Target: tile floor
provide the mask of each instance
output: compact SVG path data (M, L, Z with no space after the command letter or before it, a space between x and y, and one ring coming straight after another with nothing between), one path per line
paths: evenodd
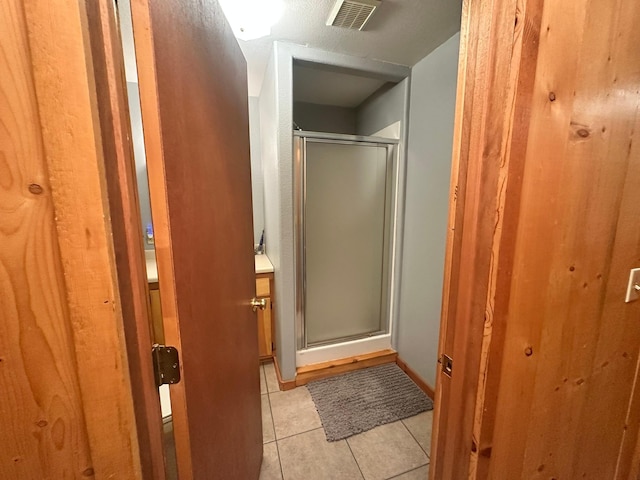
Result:
M305 386L284 392L279 391L273 363L260 366L264 452L260 480L360 480L426 480L428 476L432 412L426 412L404 420L381 426L339 442L327 442L314 404Z

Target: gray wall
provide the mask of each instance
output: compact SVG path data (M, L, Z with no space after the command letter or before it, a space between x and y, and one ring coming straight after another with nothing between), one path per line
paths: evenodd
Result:
M459 34L456 34L413 67L411 76L410 115L407 154L407 170L405 222L399 317L397 333L397 347L400 357L431 386L435 386L439 334L448 207L458 60Z
M278 47L276 43L267 66L259 101L262 165L264 181L264 211L266 252L274 267L275 293L274 314L276 334L277 359L283 379L295 378L295 342L293 301L294 297L294 287L292 283L293 259L288 253L293 248L291 182L291 165L283 164L283 158L290 160L292 155L282 155L282 137L292 133L291 100L291 85L287 90L278 76L279 68L287 68L279 65ZM281 97L290 98L285 104L285 114L282 110Z
M303 130L310 131L351 134L356 134L356 110L352 108L324 105L295 101L293 105L293 116L294 122Z
M371 135L399 121L404 121L405 107L405 96L409 81L406 79L397 84L387 83L362 103L357 110L357 134L362 135Z
M249 97L249 121L250 143L251 169L252 195L253 209L254 243L258 245L264 225L264 186L261 157L260 115L259 97Z
M398 82L409 76L410 70L403 66L313 49L297 45L275 42L260 96L260 115L264 183L266 246L267 253L274 266L276 298L275 311L276 322L277 360L284 380L294 379L296 370L295 360L296 348L295 303L296 284L295 279L293 201L293 137L292 133L293 111L293 63L295 59L346 68L387 81Z

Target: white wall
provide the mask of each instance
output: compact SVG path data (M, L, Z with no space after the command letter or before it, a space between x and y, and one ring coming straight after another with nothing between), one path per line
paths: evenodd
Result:
M400 293L400 306L397 330L397 348L400 357L431 386L435 386L443 278L453 135L459 41L459 34L456 34L413 67L411 75L410 114L408 138L403 260Z
M258 245L264 225L264 185L262 168L261 153L260 116L259 97L249 97L249 121L250 143L251 169L252 195L253 209L254 243Z

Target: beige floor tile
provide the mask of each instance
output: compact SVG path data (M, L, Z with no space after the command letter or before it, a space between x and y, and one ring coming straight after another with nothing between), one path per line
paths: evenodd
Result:
M384 480L428 463L428 458L414 438L401 421L377 427L367 432L351 437L347 440L362 472L366 480Z
M428 455L430 454L431 438L432 431L433 411L427 411L402 421L418 442L422 448Z
M279 386L275 369L274 364L271 362L264 364L264 369L267 387L269 393L274 392L279 392Z
M278 443L284 480L351 480L362 479L359 469L346 441L332 442L326 442L324 430L322 428L290 437L278 441Z
M292 390L272 393L269 394L271 406L271 411L274 423L276 438L280 439L317 428L321 426L321 422L312 399L308 391L305 387L299 387Z
M405 473L393 478L392 480L428 480L429 476L429 465L425 465L409 472Z
M275 435L268 395L264 394L265 395L261 395L262 419L263 443L271 442L275 440Z
M268 391L265 377L264 366L260 364L260 393L263 394L268 393Z
M282 480L282 476L277 446L275 442L263 445L263 457L259 480Z

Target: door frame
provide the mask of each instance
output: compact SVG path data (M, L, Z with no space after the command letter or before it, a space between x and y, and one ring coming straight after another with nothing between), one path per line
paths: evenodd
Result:
M115 2L108 0L83 2L86 6L89 36L88 41L91 51L96 90L96 112L101 129L101 141L106 161L104 174L108 197L115 258L115 265L119 288L124 329L123 333L127 351L135 418L138 435L138 449L140 457L142 478L162 480L166 478L164 454L162 417L153 368L151 351L153 337L150 326L150 304L144 252L136 173L133 151L124 66L123 50Z
M523 6L519 0L498 0L487 2L463 0L450 194L442 310L439 344L439 360L444 353L453 359L453 373L451 378L441 371L437 376L430 475L430 479L450 479L473 478L478 470L487 467L491 448L490 438L497 399L497 385L487 382L499 376L486 376L489 365L499 369L502 349L495 346L503 341L504 325L499 323L502 317L494 315L496 309L495 300L499 269L504 268L512 253L513 244L502 236L514 226L504 224L507 183L519 182L516 167L509 163L516 90L519 86L519 66L525 22L518 22Z

